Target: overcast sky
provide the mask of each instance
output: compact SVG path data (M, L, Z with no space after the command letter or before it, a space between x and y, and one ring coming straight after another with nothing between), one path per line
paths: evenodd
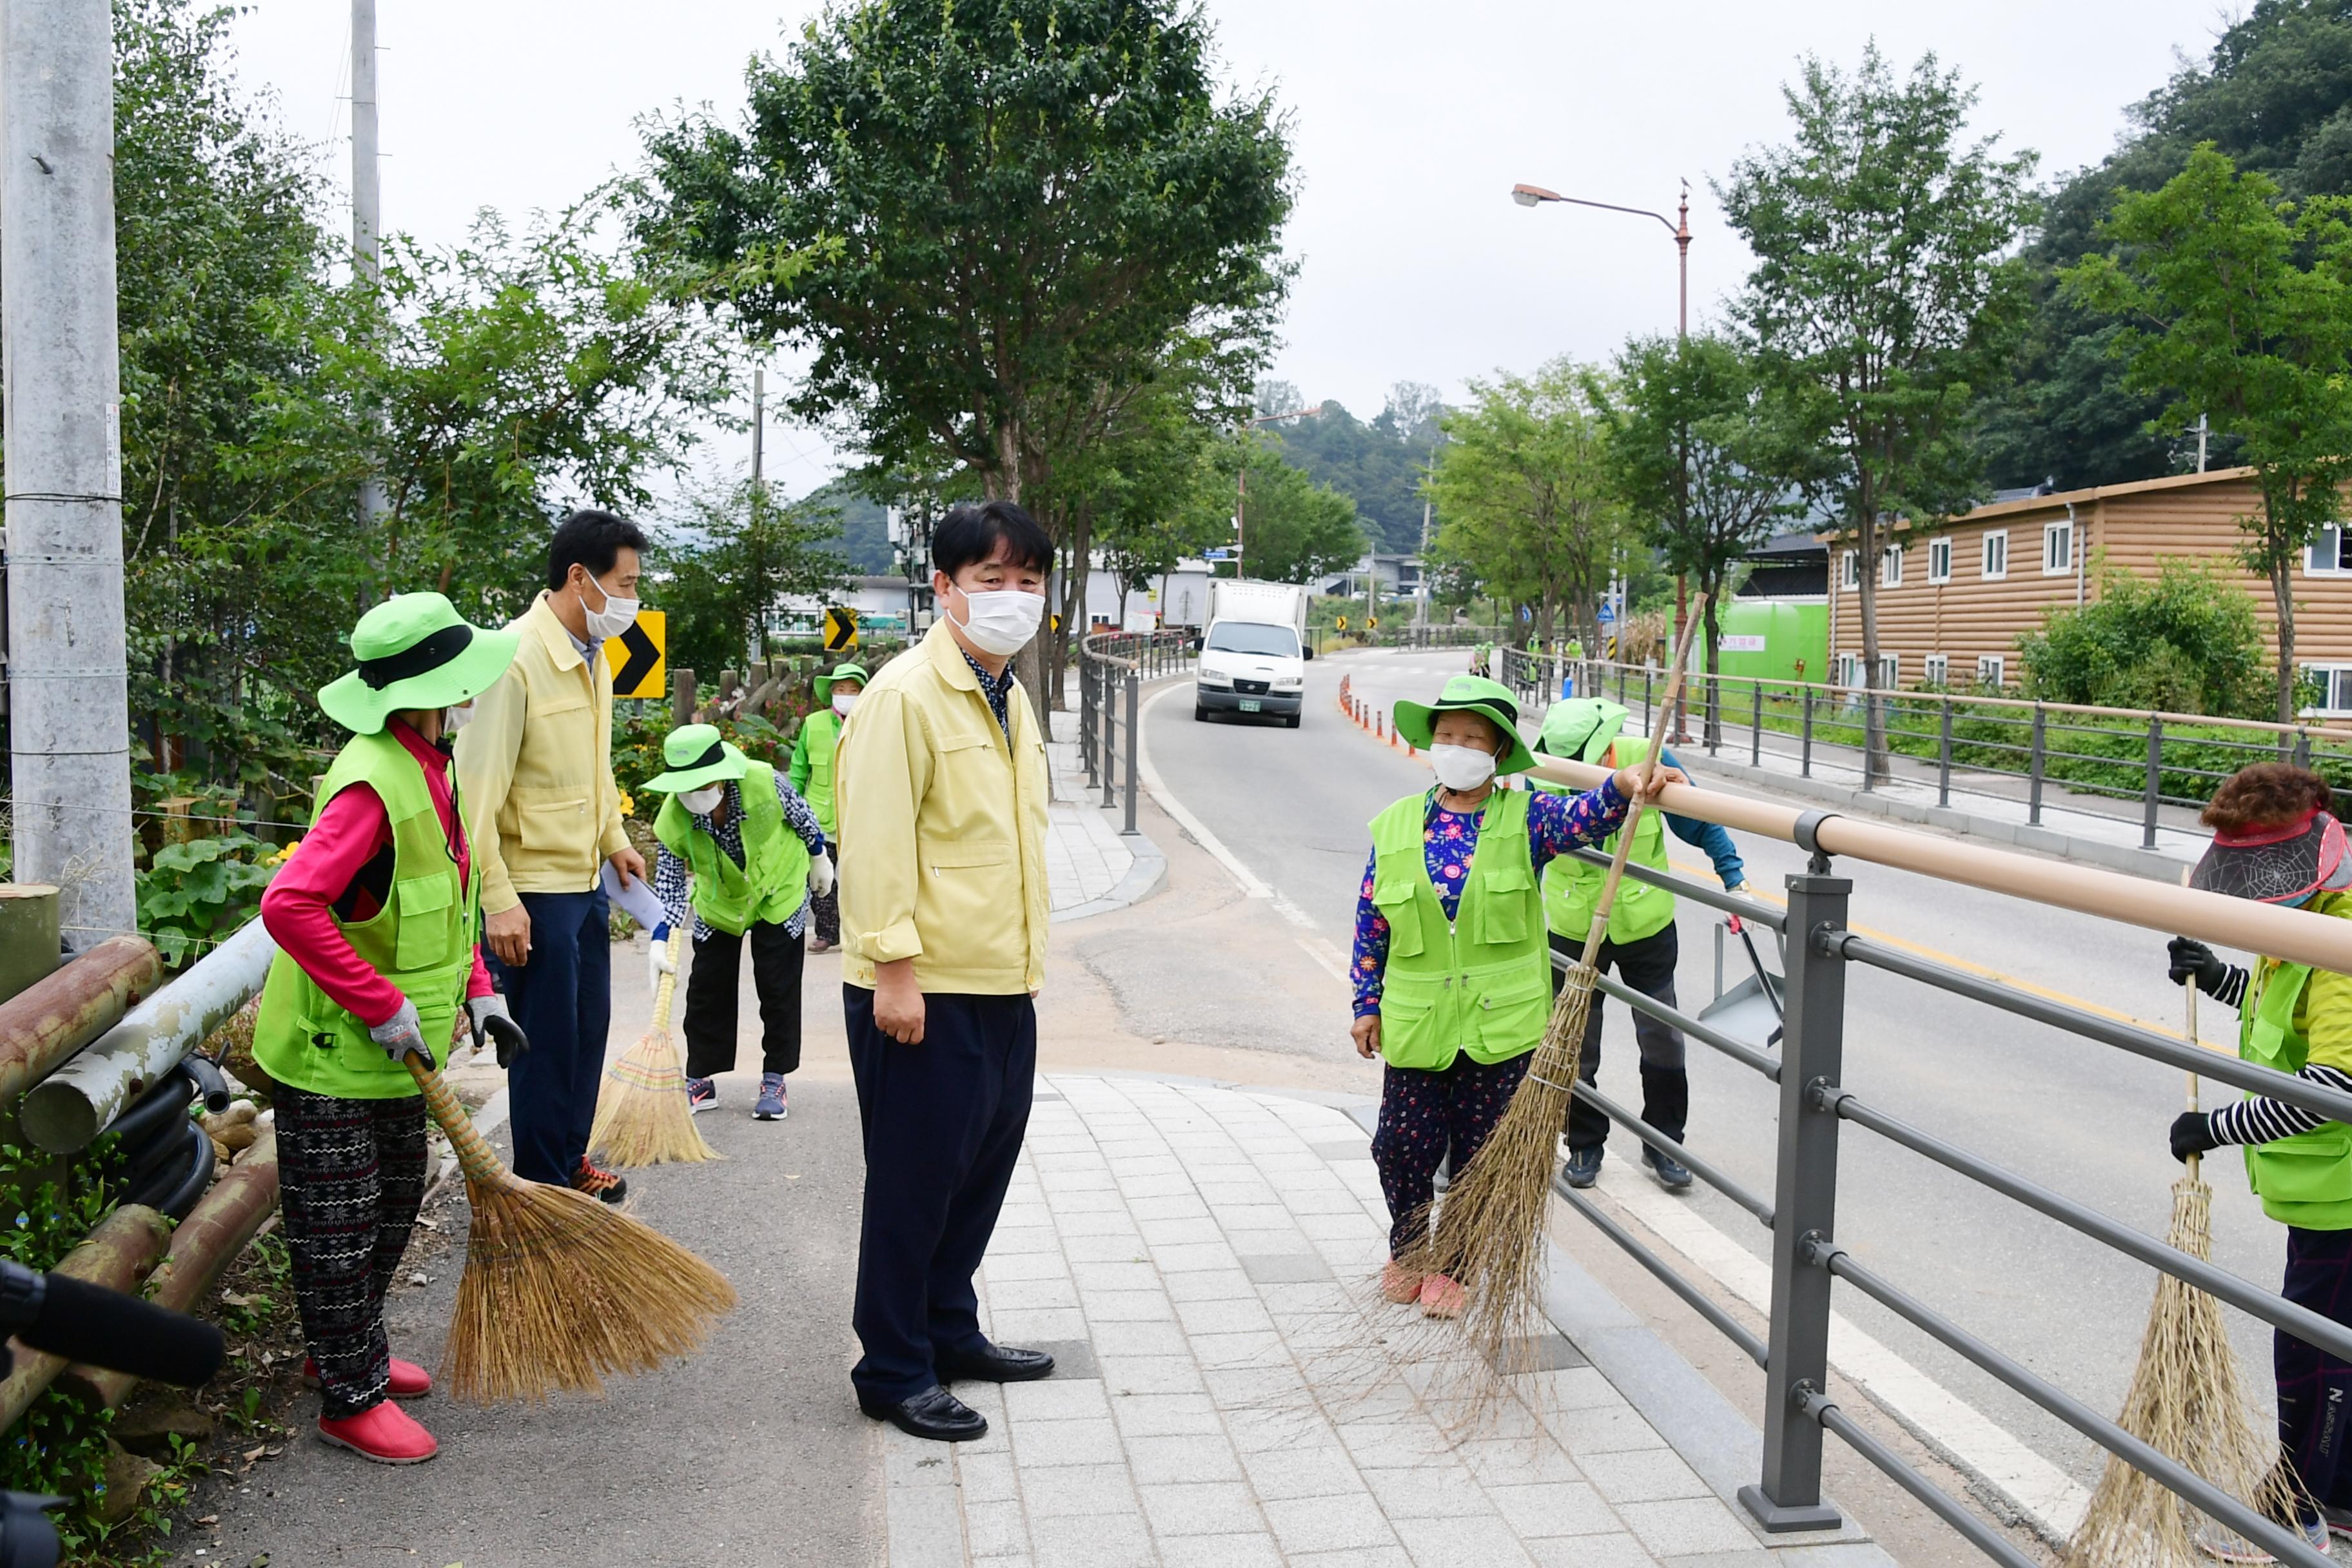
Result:
M1977 129L2041 153L2045 177L2100 158L2123 129L2123 109L2167 79L2180 51L2202 58L2221 20L2210 0L1979 0L1968 5L1822 0L1599 5L1581 0L1211 0L1229 81L1272 87L1293 118L1300 199L1286 239L1300 264L1274 374L1370 418L1397 379L1423 380L1458 398L1467 378L1568 354L1599 358L1635 331L1672 331L1675 308L1675 246L1651 220L1551 205L1528 212L1507 199L1515 181L1671 215L1682 178L1692 184L1692 316L1697 325L1739 281L1745 259L1709 189L1746 147L1786 137L1780 87L1808 50L1851 68L1871 37L1901 67L1931 48L1981 88ZM707 103L734 116L748 58L778 47L818 6L800 0L378 0L384 224L442 244L460 239L477 209L556 209L638 156L637 119ZM276 90L290 130L312 141L348 189L348 11L338 0L253 0L236 30L245 81ZM797 491L824 481L836 463L816 432L771 429L770 475ZM715 460L740 460L731 441L712 449Z

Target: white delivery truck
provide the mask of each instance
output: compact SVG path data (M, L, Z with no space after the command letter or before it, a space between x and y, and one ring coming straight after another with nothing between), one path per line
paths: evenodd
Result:
M1308 590L1305 585L1241 580L1216 580L1210 582L1206 624L1197 669L1195 719L1204 722L1212 712L1276 715L1289 728L1298 728L1303 700L1304 661L1313 655L1307 636Z

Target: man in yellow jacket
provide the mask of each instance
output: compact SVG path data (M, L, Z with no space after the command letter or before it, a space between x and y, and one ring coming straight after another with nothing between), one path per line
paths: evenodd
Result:
M610 760L613 686L601 645L633 624L645 538L635 526L601 510L568 515L551 540L547 589L511 628L521 633L519 653L504 679L476 700L473 719L456 737L455 757L478 873L485 937L495 977L534 1048L509 1069L516 1173L532 1181L572 1184L611 1203L625 1195L625 1181L588 1161L588 1147L610 1022L609 909L598 882L607 860L625 882L646 877L645 861L626 838Z
M854 1323L865 1352L851 1376L862 1410L920 1437L953 1441L983 1436L987 1422L943 1386L958 1379L1006 1382L1050 1376L1050 1354L992 1345L980 1330L972 1279L991 1238L1026 1129L1035 1067L1035 1009L1050 910L1044 852L1048 792L1044 737L1009 663L1037 632L1053 548L1044 530L1015 503L956 506L934 533L932 582L940 619L921 643L891 660L868 684L839 748L835 775L846 1033L866 1140L866 1175Z

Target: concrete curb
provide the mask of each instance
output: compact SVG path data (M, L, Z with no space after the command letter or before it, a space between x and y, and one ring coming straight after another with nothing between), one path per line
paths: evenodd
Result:
M1108 892L1098 898L1050 914L1049 922L1055 924L1101 915L1129 907L1156 892L1164 879L1168 863L1164 854L1139 828L1131 837L1121 836L1135 858L1127 872Z

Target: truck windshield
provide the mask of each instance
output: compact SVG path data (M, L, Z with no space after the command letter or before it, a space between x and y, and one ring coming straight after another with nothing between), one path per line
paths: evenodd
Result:
M1295 658L1300 655L1297 634L1287 626L1226 620L1218 622L1208 634L1204 647L1209 650Z

